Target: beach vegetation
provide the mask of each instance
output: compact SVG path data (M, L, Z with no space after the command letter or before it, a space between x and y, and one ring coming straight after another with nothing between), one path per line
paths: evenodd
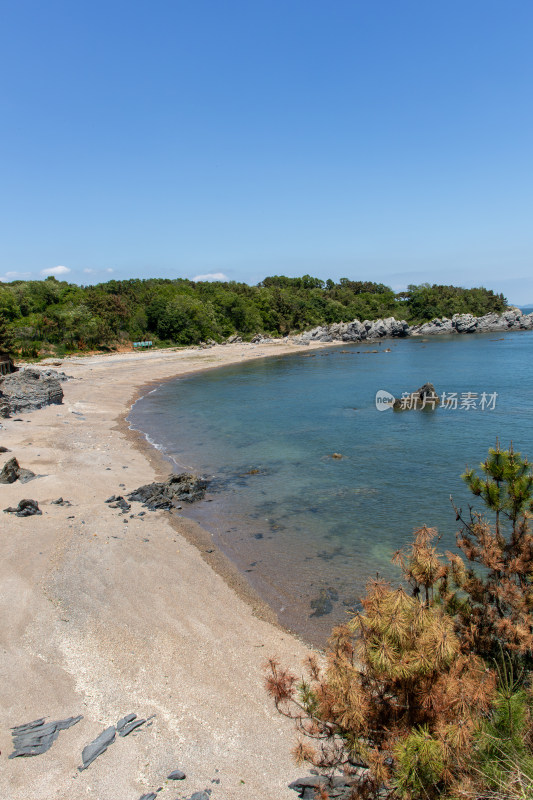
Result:
M502 312L506 306L505 298L486 289L465 289L449 286L410 286L406 292L396 293L386 284L343 278L336 282L305 275L299 278L269 276L255 286L230 281L222 282L158 279L113 280L92 286L79 286L51 277L41 281L15 281L0 285L0 316L12 334L17 352L55 352L59 346L68 351L77 350L105 349L120 344L147 338L161 345L191 345L210 339L220 342L234 333L250 339L256 332L278 337L320 325L393 316L413 324L439 316L467 312L478 315L493 311Z
M533 569L533 544L528 524L532 512L533 480L530 464L512 446L503 451L497 442L478 472L468 468L462 477L483 508L465 515L454 505L458 523L457 552L443 554L437 551L438 532L425 526L415 532L412 543L395 554L394 561L400 567L402 582L397 588L378 578L370 581L359 611L333 630L324 658L309 658L302 677L280 665L276 657L268 661L265 684L279 712L294 721L299 737L293 753L298 764L306 764L328 779L341 773L353 800L411 800L436 799L516 800L533 797L532 585ZM328 798L328 784L324 782L317 797Z

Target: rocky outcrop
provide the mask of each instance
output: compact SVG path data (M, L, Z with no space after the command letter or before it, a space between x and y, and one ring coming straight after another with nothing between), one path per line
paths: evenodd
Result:
M35 410L50 404L61 404L63 400L63 391L60 383L67 380L67 376L54 370L41 370L31 366L0 378L0 415L6 417L10 414Z
M36 477L35 473L27 469L21 468L16 458L14 457L6 462L0 473L0 484L9 484L13 483L19 479L21 483L25 483Z
M151 510L156 510L160 509L169 510L181 502L193 502L203 499L208 483L205 479L189 473L172 474L165 482L146 485L140 487L128 495L128 500L140 502Z
M401 410L420 409L430 409L434 410L436 406L441 402L432 383L427 382L412 394L406 394L400 399L396 398L392 404L393 409L397 411Z
M388 338L402 338L408 336L426 336L442 334L459 334L481 332L495 332L513 330L533 330L533 314L523 315L519 309L513 308L501 314L492 313L479 317L468 314L456 314L451 318L436 318L420 325L411 326L404 320L397 320L393 317L373 321L365 320L361 323L358 319L347 323L335 323L324 326L319 326L296 337L295 341L300 344L307 344L311 342L331 342L336 341L353 342L372 341Z

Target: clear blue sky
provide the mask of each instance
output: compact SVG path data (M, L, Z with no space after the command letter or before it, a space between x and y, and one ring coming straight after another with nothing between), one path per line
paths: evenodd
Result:
M253 284L270 274L363 278L382 281L396 288L425 281L487 286L505 293L512 302L533 303L533 5L530 0L149 0L3 0L0 6L1 111L0 139L1 233L0 278L36 277L51 270L77 283L92 283L114 277L191 277L216 273Z

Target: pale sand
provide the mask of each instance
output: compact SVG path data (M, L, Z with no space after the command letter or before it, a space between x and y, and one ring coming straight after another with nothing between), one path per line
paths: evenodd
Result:
M246 584L217 553L206 554L211 537L186 519L171 523L168 512L157 512L123 523L123 516L103 503L110 494L121 493L120 482L129 490L168 474L171 468L147 452L123 421L142 385L201 369L300 350L296 345L276 344L219 346L206 350L159 351L64 359L61 368L74 379L64 383L64 404L21 415L23 421L3 420L0 441L13 452L0 456L0 466L14 454L22 466L44 476L26 484L0 485L0 509L29 496L39 502L43 515L21 519L0 512L0 787L2 796L14 800L137 800L143 794L163 787L157 798L175 800L210 787L213 800L288 799L296 796L286 785L303 771L295 767L289 753L296 740L292 725L275 711L263 688L264 659L274 654L298 671L308 651L305 645L267 620L268 613L250 592L245 603ZM6 759L12 750L10 727L44 716L52 720L82 714L85 719L61 734L48 752L37 757ZM85 771L78 774L83 746L129 711L143 717L156 714L153 724L116 742ZM165 781L175 767L187 772L186 782ZM50 504L60 496L73 502L70 508ZM204 559L212 559L217 572Z

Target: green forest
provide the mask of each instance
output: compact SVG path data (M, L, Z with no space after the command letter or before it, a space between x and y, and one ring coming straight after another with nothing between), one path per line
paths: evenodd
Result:
M255 286L234 282L195 282L185 279L147 279L113 280L93 286L80 286L50 277L42 281L16 281L0 284L0 347L26 357L88 350L111 349L119 344L148 339L159 345L192 345L210 339L221 342L234 333L248 339L257 333L278 337L301 331L317 325L392 316L406 320L411 324L457 313L471 313L477 316L493 311L500 312L506 308L506 298L484 288L465 289L452 286L410 285L405 292L396 293L385 284L341 278L338 283L305 275L299 279L280 276L268 277Z

